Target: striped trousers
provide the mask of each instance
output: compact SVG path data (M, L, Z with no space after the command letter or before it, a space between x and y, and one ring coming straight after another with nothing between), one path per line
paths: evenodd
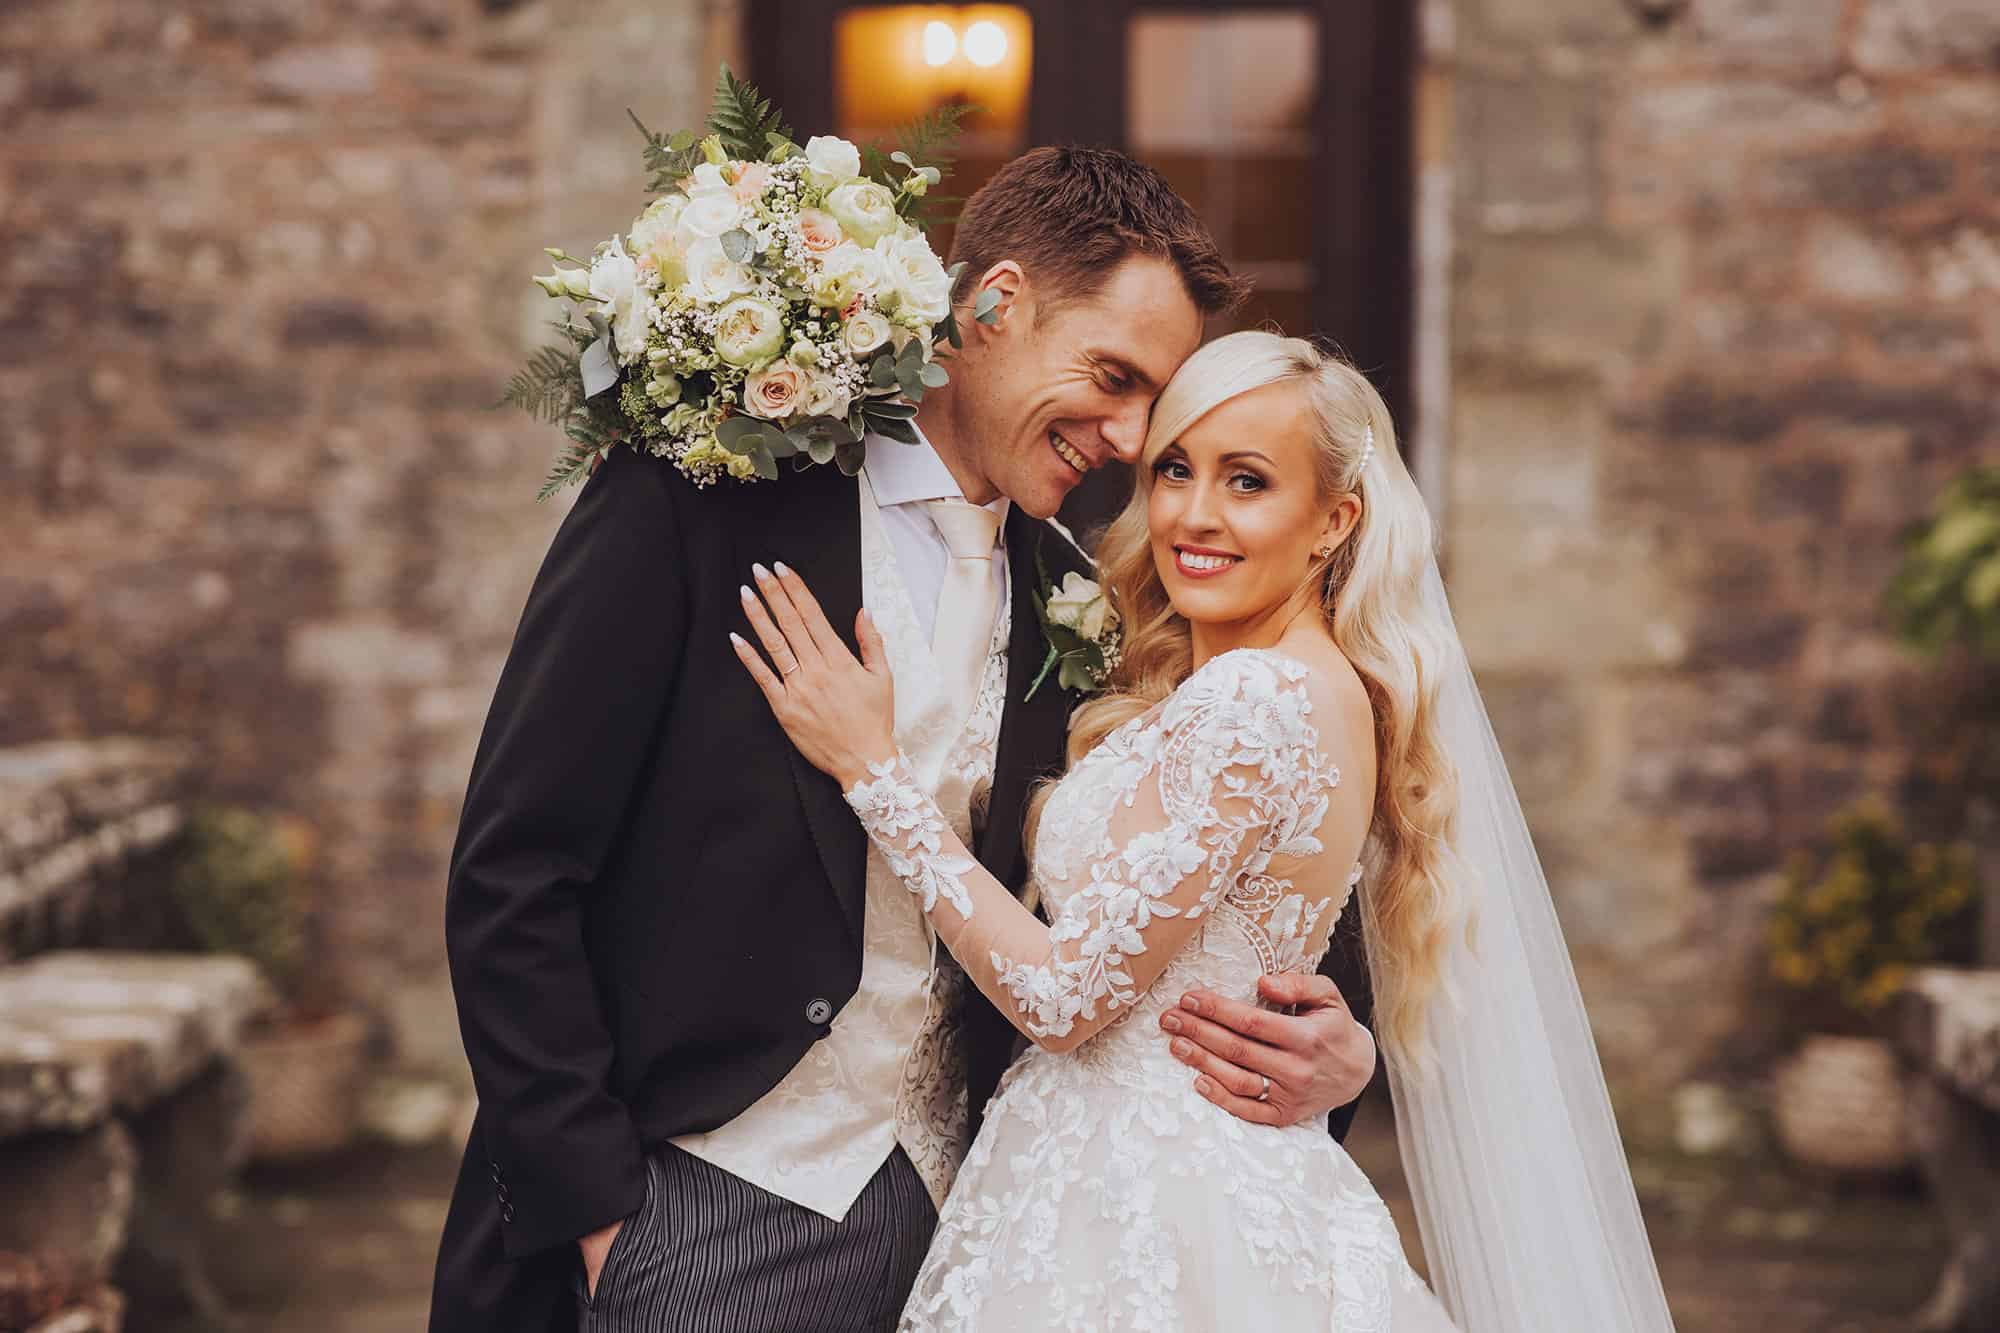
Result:
M588 1295L579 1253L575 1281L579 1333L885 1333L893 1329L926 1252L937 1218L928 1192L900 1148L895 1149L839 1223L778 1197L667 1142L648 1154L646 1200L615 1236L593 1294Z

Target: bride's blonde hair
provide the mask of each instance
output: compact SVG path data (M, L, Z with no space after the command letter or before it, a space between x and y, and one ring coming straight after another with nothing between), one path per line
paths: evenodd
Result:
M1457 805L1456 774L1439 741L1437 693L1449 630L1426 605L1423 586L1435 539L1431 519L1397 449L1388 409L1365 376L1308 341L1246 330L1209 342L1184 362L1155 405L1131 501L1107 528L1097 551L1100 580L1121 616L1122 656L1103 693L1076 710L1067 751L1071 766L1123 723L1167 697L1192 672L1191 628L1172 607L1151 554L1147 512L1157 458L1187 429L1226 400L1274 383L1298 383L1311 402L1317 482L1327 504L1350 491L1361 499L1360 517L1344 542L1312 569L1324 623L1368 690L1375 721L1378 774L1360 898L1376 1005L1376 1029L1389 1049L1408 1058L1423 1058L1425 1007L1439 985L1446 943L1461 897L1449 849ZM1031 807L1030 827L1039 816L1044 790Z

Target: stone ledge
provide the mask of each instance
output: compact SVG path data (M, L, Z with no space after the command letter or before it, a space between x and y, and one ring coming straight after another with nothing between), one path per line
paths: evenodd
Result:
M1935 967L1918 970L1906 986L1899 1001L1898 1042L1905 1055L1919 1067L1959 1093L1991 1111L2000 1112L2000 970L1974 970Z
M87 1128L114 1113L140 1110L185 1084L213 1060L234 1050L245 1022L268 1003L268 990L251 962L220 955L67 951L44 955L0 972L0 1140L40 1130Z
M181 800L192 761L184 749L173 744L118 737L88 741L59 741L0 750L0 960L69 941L98 887L140 854L157 846L178 832L182 821Z

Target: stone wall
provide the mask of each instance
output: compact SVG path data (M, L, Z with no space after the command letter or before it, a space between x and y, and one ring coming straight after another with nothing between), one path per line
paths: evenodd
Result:
M1432 23L1430 65L1450 74L1454 187L1448 531L1455 602L1552 877L1610 1063L1657 1081L1754 1053L1733 1039L1746 1028L1761 920L1782 856L1813 839L1828 813L1863 792L1910 796L1922 816L1926 690L1915 667L1883 631L1879 600L1902 526L1925 510L1947 475L2000 446L2000 8L1980 0L1456 0L1449 24Z
M662 124L694 120L735 33L734 0L519 4L512 0L199 0L168 6L109 0L28 0L0 11L0 402L0 526L9 536L0 582L0 744L126 732L186 740L210 792L300 820L317 832L313 874L330 967L387 1018L404 1061L449 1070L462 1065L441 950L443 869L478 728L531 576L562 509L532 500L553 449L547 429L487 409L546 312L526 278L551 244L585 251L641 201L628 105Z

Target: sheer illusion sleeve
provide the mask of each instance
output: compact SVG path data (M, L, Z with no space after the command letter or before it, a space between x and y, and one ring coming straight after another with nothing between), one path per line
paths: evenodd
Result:
M1158 717L1134 724L1103 742L1112 752L1070 780L1093 784L1079 803L1092 825L1055 870L1061 886L1044 885L1054 924L1045 926L973 859L915 780L905 757L880 764L845 794L892 871L918 896L942 939L981 990L1028 1036L1047 1049L1074 1048L1138 1001L1218 901L1249 885L1262 885L1274 861L1294 862L1321 852L1316 834L1337 776L1320 756L1301 667L1261 653L1237 652L1212 659L1164 704Z

